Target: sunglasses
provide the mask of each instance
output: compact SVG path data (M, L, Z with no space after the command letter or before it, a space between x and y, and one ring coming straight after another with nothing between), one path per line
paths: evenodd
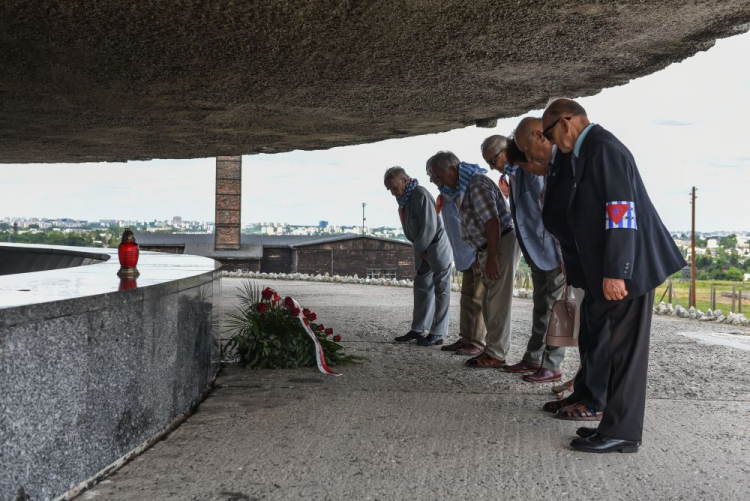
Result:
M549 141L552 141L551 132L553 128L557 125L562 118L564 118L567 120L571 120L572 117L559 117L559 118L555 120L546 128L542 131L542 135Z
M505 150L506 149L502 149L491 159L485 159L488 164L490 167L494 167L496 163L497 159Z

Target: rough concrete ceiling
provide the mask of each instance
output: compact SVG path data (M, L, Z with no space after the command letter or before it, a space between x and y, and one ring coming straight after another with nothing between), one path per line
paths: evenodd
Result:
M590 94L655 71L711 46L715 39L746 31L750 22L750 0L658 1L327 0L247 1L168 0L152 1L50 1L5 0L0 7L0 162L71 162L203 157L322 148L443 131L472 124L479 119L513 116L544 105L549 96Z

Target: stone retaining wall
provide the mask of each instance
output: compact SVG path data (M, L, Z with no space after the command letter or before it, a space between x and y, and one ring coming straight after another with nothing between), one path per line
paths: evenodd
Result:
M214 309L214 289L219 292L219 272L194 271L195 275L145 287L71 299L0 309L0 487L0 500L40 500L54 498L95 474L157 433L200 398L218 368L218 354L212 336ZM86 268L107 267L101 271L116 280L117 266L104 263ZM141 276L150 274L145 265Z

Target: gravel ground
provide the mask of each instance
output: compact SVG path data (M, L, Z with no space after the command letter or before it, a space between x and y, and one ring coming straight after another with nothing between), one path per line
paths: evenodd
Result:
M284 499L446 499L469 498L500 499L544 499L556 497L619 499L750 499L750 351L719 345L707 345L678 333L733 333L744 342L750 329L654 316L644 442L639 454L588 455L567 446L578 424L553 419L539 407L550 398L549 385L524 384L518 376L491 369L474 370L463 367L463 358L434 349L393 344L392 338L409 330L412 289L307 282L263 281L284 295L291 295L343 335L346 350L370 357L371 363L341 369L343 377L324 376L311 368L273 371L249 371L234 367L224 368L214 392L178 430L81 498L85 499L224 500ZM513 303L513 338L509 361L514 362L522 357L531 323L531 300L517 299ZM231 308L238 279L224 279L224 306ZM569 349L564 366L566 376L572 376L579 363L576 349ZM453 293L451 332L457 333L458 293Z

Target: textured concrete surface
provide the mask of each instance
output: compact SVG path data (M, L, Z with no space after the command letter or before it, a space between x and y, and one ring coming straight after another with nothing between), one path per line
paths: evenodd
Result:
M343 335L347 350L372 357L370 364L342 368L342 378L324 376L311 369L272 371L247 371L236 368L225 369L214 392L181 428L81 498L116 500L396 499L642 499L729 500L750 498L750 352L720 346L705 346L676 334L681 331L732 332L731 328L656 316L654 321L644 445L638 454L585 455L567 446L578 424L556 420L539 409L550 397L549 386L523 383L518 376L495 370L471 370L462 366L462 358L433 349L392 344L392 337L407 330L412 290L369 286L269 281L262 283L294 297ZM530 330L531 300L514 300L511 362L521 357ZM575 350L569 350L564 370L570 376L579 364ZM224 295L232 295L238 280L224 279ZM457 297L454 293L452 332L457 332Z
M711 46L715 39L746 31L750 20L750 0L549 0L505 2L490 0L305 0L262 2L153 1L149 2L72 0L67 2L7 0L0 3L0 162L75 162L130 159L206 157L321 148L444 131L542 107L550 96L584 96L658 70Z
M164 255L145 253L140 261L141 274L140 288L118 291L116 250L114 259L90 266L37 273L0 276L0 500L15 500L18 493L24 493L23 501L50 499L83 481L157 433L200 398L218 367L218 351L213 341L212 322L215 286L218 291L220 281L212 260L182 255L165 263ZM25 286L26 302L16 307L13 291ZM56 296L45 289L64 290L64 297ZM35 298L40 302L29 304L29 298ZM98 249L105 254L113 250Z

